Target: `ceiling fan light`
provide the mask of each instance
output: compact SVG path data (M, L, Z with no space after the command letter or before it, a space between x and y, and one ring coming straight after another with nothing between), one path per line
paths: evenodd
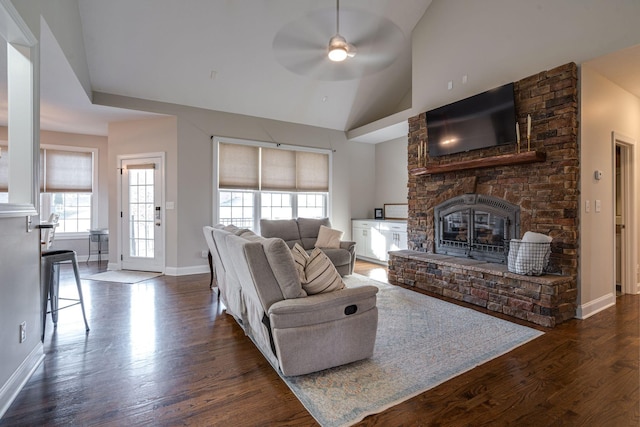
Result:
M338 62L345 60L348 56L346 40L338 34L335 34L330 40L328 48L328 56L331 61Z
M347 53L345 49L339 47L335 47L329 51L328 56L331 61L338 62L344 61L347 57Z

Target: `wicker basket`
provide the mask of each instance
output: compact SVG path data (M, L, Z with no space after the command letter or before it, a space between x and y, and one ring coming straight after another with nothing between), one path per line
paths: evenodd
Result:
M525 275L542 275L547 267L551 250L550 243L544 243L524 242L519 239L511 239L509 243L508 262L508 271L518 274Z

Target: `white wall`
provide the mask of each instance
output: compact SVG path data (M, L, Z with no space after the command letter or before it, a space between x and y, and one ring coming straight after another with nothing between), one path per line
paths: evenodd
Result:
M640 2L624 0L594 1L574 0L539 0L535 1L493 0L434 0L412 33L413 64L412 77L412 106L416 114L555 67L570 62L580 64L587 60L640 43L640 28L637 21L640 14ZM453 90L446 89L448 81L453 82ZM463 75L468 76L468 83L462 84Z
M613 165L612 132L618 132L640 143L640 100L591 69L585 64L580 70L580 131L581 139L580 162L581 166L580 185L581 202L580 229L579 304L578 317L586 317L610 305L615 303L614 277L615 267L613 262L614 246L614 237L615 196L613 190L614 169ZM594 204L596 199L602 202L602 213L595 213ZM604 172L601 180L595 180L593 173L596 169ZM640 170L637 159L640 155L640 146L636 145L636 171ZM589 199L591 206L591 213L585 213L585 203ZM640 189L640 183L636 182L636 190Z
M375 145L375 186L376 190L375 199L375 203L376 207L383 207L384 204L395 203L407 203L408 199L408 157L407 153L408 145L408 141L407 137L404 137L381 143ZM368 217L372 217L373 213L372 211Z
M152 151L174 150L170 137L176 138L175 153L167 154L167 163L176 162L167 166L167 201L175 201L174 219L167 217L166 258L167 274L181 275L208 271L207 261L201 257L201 252L207 249L202 233L202 226L217 220L213 218L212 183L212 162L213 156L211 136L218 136L328 149L333 149L331 215L332 225L350 236L350 217L366 215L374 209L375 147L368 144L348 142L343 132L246 116L99 93L94 93L94 102L99 104L171 115L177 118L177 134L171 137L161 130L167 119L159 119L111 124L109 130L109 168L115 167L115 159L118 154ZM114 216L116 180L109 179L110 211ZM116 240L118 236L110 236L110 261L114 261ZM113 217L110 221L110 228L115 226Z

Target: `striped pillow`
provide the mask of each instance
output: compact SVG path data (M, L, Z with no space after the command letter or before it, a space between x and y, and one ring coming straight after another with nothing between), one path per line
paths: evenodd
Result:
M305 285L306 279L305 269L310 256L306 252L303 247L296 243L291 249L292 254L294 259L296 271L297 271L301 284Z
M304 271L306 280L302 281L302 288L310 295L321 293L330 292L342 289L345 287L340 275L331 261L320 249L314 248L307 260Z

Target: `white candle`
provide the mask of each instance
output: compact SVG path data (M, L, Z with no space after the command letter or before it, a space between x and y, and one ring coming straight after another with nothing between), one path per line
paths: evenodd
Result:
M531 117L529 114L527 117L527 139L531 138L530 137L531 129Z
M520 140L520 134L518 122L517 121L515 125L516 127L516 133L517 141L519 144Z

